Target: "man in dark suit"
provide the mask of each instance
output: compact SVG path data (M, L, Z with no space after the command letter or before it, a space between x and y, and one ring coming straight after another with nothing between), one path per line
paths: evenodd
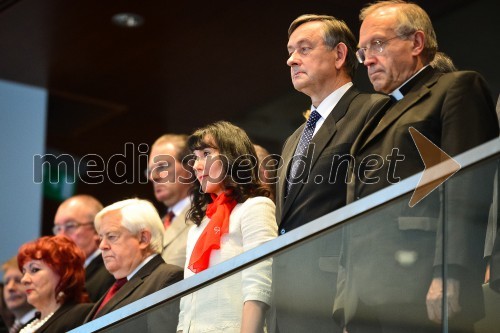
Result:
M443 190L434 192L411 209L407 200L396 202L377 212L346 227L342 253L338 295L335 304L335 316L346 323L348 332L441 332L443 289L446 284L449 322L449 331L471 332L473 323L482 315L481 273L482 253L488 208L484 190L491 187L492 178L485 171L478 177L469 172L459 174L447 181ZM420 6L403 2L386 1L373 4L362 10L358 58L367 67L369 77L376 91L391 95L394 103L383 112L379 112L363 129L350 151L355 159L355 167L348 189L348 203L366 196L423 170L424 164L409 132L410 127L415 128L448 154L454 156L498 136L498 127L491 98L484 79L475 72L454 72L443 74L429 66L437 49L436 37L429 17ZM446 221L446 258L448 265L443 267L442 220ZM443 282L442 271L447 268L447 278Z
M95 226L101 240L100 247L106 268L114 277L116 281L105 296L98 300L84 322L100 317L181 280L183 276L183 268L165 263L161 256L163 245L163 224L154 206L146 200L134 199L128 199L109 206L98 213L95 219ZM165 310L161 318L155 318L156 322L148 324L158 327L167 332L174 332L177 325L178 306L173 306L169 311Z
M84 253L86 257L85 264L85 287L92 302L96 301L104 295L114 282L114 278L106 269L98 245L99 238L94 227L94 219L96 215L103 207L101 203L95 198L89 195L76 195L66 200L59 206L54 219L54 224L53 231L55 235L59 234L64 235L72 239L75 243Z
M348 155L351 145L364 124L389 99L383 95L362 94L353 86L352 80L357 64L355 53L356 39L345 23L331 16L317 15L302 15L292 22L288 32L289 40L287 45L289 56L287 63L291 71L291 78L295 89L309 96L312 104L308 122L299 127L286 141L282 154L282 163L278 171L278 180L276 192L276 217L281 235L345 205L347 167L350 162ZM301 247L292 253L285 254L276 259L273 268L273 279L277 325L280 332L335 332L339 330L331 317L331 306L335 293L336 275L340 245L340 235L335 233L324 239Z

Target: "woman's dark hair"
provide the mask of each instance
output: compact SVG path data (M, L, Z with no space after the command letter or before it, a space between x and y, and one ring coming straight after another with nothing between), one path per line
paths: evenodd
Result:
M81 303L90 301L84 288L85 282L85 275L84 266L85 256L82 250L76 246L74 242L64 236L44 236L33 241L26 243L20 247L17 258L18 266L21 271L24 264L31 260L41 260L51 268L60 278L59 284L56 286L55 293L57 296L57 301L62 304L69 302Z
M244 130L228 122L223 121L219 121L197 130L188 138L188 145L191 151L200 150L207 148L217 149L219 153L218 157L223 166L224 178L221 183L227 194L239 203L246 201L249 197L262 196L269 197L270 191L262 185L259 179L259 172L257 155L254 147L248 136ZM192 200L192 205L187 214L187 218L199 225L204 217L206 210L206 205L212 202L211 195L202 191L200 182L196 179L191 189Z

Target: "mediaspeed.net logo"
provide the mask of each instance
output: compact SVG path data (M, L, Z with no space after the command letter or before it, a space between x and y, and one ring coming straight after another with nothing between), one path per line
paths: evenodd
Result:
M170 155L158 155L153 157L152 168L149 162L149 146L144 143L136 145L130 142L125 144L123 153L117 153L106 159L96 154L88 154L79 158L66 154L55 154L35 155L33 159L33 182L39 184L46 182L51 184L80 182L88 184L101 184L106 180L114 184L126 184L155 182L159 183L178 182L190 184L198 180L193 169L194 155L188 155L182 162ZM370 185L381 181L381 174L376 172L386 165L385 181L390 184L395 184L402 180L397 175L398 164L406 158L397 148L393 148L390 154L386 156L370 154L358 163L364 167L355 169L355 158L349 154L333 154L330 159L330 170L328 175L317 175L313 178L310 177L316 147L312 142L305 155L294 158L293 163L298 163L297 172L293 178L287 178L286 182L294 184L312 182L319 184L326 182L333 184L340 182L350 183L355 178L360 182ZM270 154L259 161L252 155L243 155L231 160L225 155L208 156L204 163L205 169L202 173L213 176L203 178L203 181L217 183L230 176L235 183L248 183L251 179L251 170L256 167L267 172L259 172L258 177L262 183L272 186L278 183L281 169L288 168L279 154ZM414 128L410 126L409 131L425 166L420 180L409 202L411 208L423 199L460 169L461 165ZM219 174L214 176L210 171L218 162L227 167ZM186 171L179 175L176 164Z

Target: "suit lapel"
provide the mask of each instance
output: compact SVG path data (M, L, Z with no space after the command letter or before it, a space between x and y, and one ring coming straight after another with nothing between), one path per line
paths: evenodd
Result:
M279 220L277 221L279 225L283 219L284 215L283 209L285 204L285 195L287 183L287 177L290 163L303 130L306 124L303 124L292 134L286 142L284 148L283 147L282 165L279 169L278 179L279 179L277 191L278 195L277 210Z
M99 313L100 317L101 316L108 313L112 311L138 287L143 283L143 279L134 277L123 286L110 300L103 308Z
M381 111L382 113L388 106L388 109L386 113L380 117L375 116L366 124L355 142L351 151L354 155L365 147L369 142L373 140L383 132L413 106L430 93L430 87L436 83L440 75L435 75L434 71L431 70L421 78L420 82L411 90L402 99L391 106L386 105Z
M353 85L342 97L327 117L321 127L311 141L309 149L314 149L314 154L312 155L312 159L307 171L310 175L309 171L313 169L316 163L326 146L332 141L337 130L336 124L346 113L352 100L360 93ZM284 217L292 205L295 199L305 184L301 182L292 186L290 192L284 203L282 215ZM292 157L299 140L302 130L301 130L291 152L290 160ZM315 181L308 177L307 182ZM283 185L281 190L285 193ZM286 184L286 180L280 184ZM303 129L304 125L300 127ZM285 173L285 178L287 174Z
M157 266L161 264L163 260L160 255L157 255L153 258L134 275L131 280L126 283L109 301L101 310L98 314L99 317L104 315L114 310L115 308L120 307L121 303L143 283L145 278L151 274ZM104 295L94 308L97 309L100 304L106 295Z

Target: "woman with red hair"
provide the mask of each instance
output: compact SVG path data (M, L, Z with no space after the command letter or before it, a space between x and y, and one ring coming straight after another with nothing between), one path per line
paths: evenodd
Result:
M92 306L89 302L88 294L84 291L85 276L84 267L84 254L71 240L63 236L46 236L22 245L18 253L18 265L23 274L22 282L26 289L27 299L39 312L39 317L22 329L19 333L42 332L61 333L66 332L81 325Z

